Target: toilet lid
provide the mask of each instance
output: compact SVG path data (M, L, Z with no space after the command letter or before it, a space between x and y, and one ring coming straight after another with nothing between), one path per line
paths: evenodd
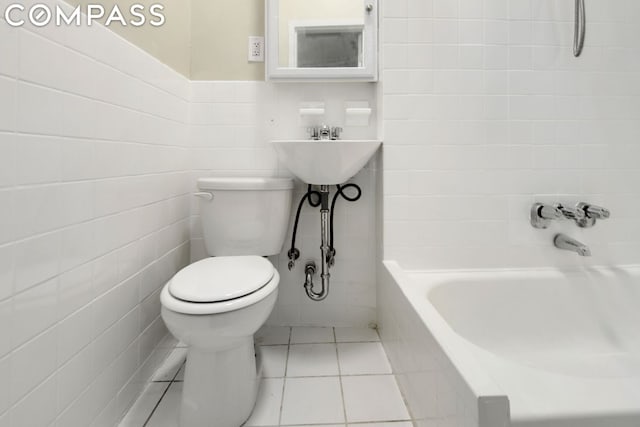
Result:
M263 287L273 278L275 269L267 259L257 256L233 256L229 257L214 257L205 259L192 264L179 271L171 280L169 284L169 291L175 298L185 301L197 303L208 303L226 301L242 297L250 294Z

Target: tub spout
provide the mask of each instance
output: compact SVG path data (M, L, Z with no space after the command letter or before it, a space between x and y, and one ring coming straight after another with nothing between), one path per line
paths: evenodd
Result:
M578 241L564 234L557 234L554 239L554 245L559 249L571 251L576 253L580 256L587 257L591 256L591 252L589 247Z

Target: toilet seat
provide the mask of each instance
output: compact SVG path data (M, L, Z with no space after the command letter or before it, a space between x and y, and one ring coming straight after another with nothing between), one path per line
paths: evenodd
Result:
M200 303L222 302L242 297L251 294L265 285L273 278L275 270L272 264L264 258L257 256L227 256L225 257L214 257L203 259L188 266L176 273L169 283L169 292L176 298L187 302Z
M175 275L164 287L161 293L161 301L165 308L178 313L200 315L222 313L240 309L256 303L265 298L277 289L279 281L279 274L270 262L264 258L256 256L234 256L209 258L199 261L184 268Z

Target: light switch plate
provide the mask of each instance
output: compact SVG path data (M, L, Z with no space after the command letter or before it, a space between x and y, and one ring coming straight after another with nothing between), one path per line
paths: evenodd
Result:
M264 62L264 46L265 38L261 36L250 36L248 44L248 62Z

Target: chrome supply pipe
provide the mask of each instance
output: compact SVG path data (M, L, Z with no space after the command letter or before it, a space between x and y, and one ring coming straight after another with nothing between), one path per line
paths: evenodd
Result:
M306 267L306 278L304 286L306 292L309 298L315 301L322 301L326 299L329 293L330 277L329 269L332 255L329 239L330 229L329 187L328 184L320 186L321 206L321 288L319 293L314 291L314 286L312 277L315 272L315 264L313 264L313 271L310 276L310 262Z

